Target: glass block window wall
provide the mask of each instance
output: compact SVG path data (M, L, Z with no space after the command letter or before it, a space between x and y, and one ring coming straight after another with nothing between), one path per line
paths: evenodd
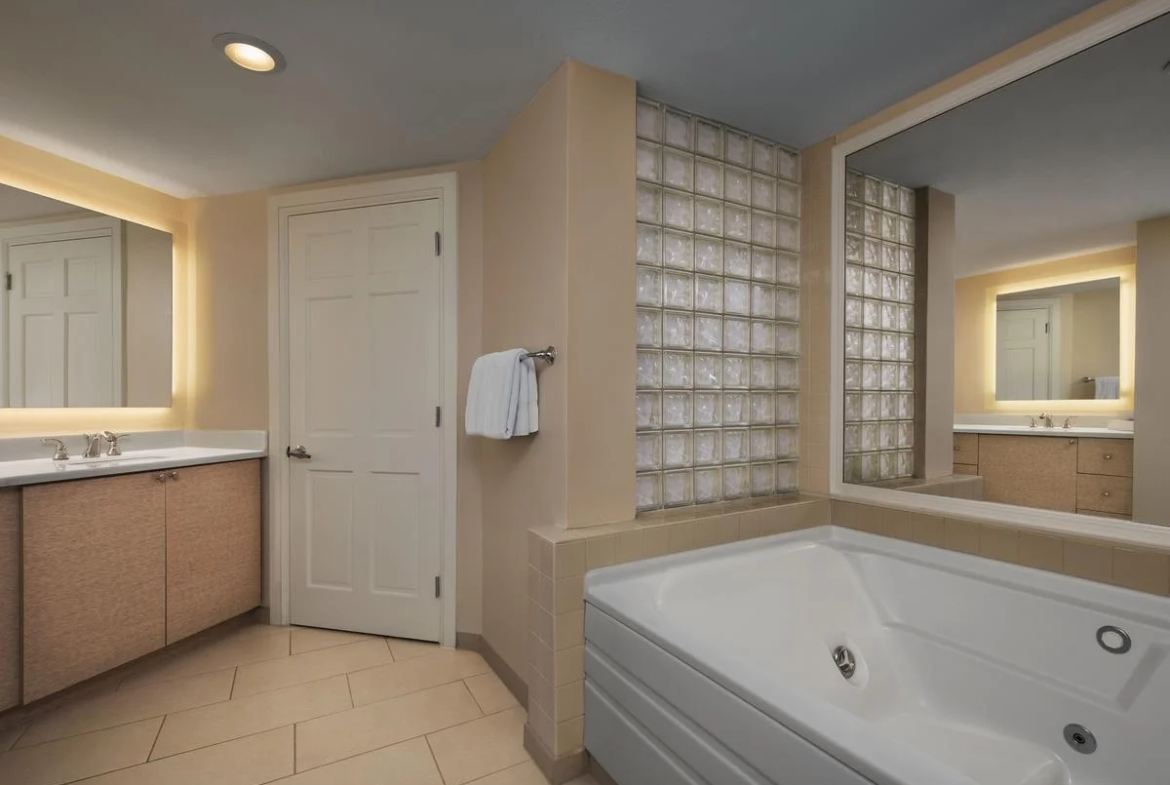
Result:
M850 170L846 182L846 256L844 480L853 484L914 476L914 398L915 194L913 190Z
M642 99L637 103L637 380L636 409L637 508L647 510L794 491L798 488L799 212L799 158L796 152L713 121Z

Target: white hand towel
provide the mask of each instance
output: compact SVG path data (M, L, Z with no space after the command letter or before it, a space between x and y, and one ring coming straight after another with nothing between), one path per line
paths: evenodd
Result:
M516 425L513 436L525 436L530 435L538 430L538 414L536 406L537 391L536 387L535 362L532 358L522 356L519 361L520 387Z
M486 415L486 410L484 403L487 393L486 387L489 383L490 369L491 363L488 356L481 356L474 362L469 383L465 412L465 430L468 435L483 435Z
M1120 386L1120 378L1116 376L1111 376L1107 377L1097 377L1095 387L1095 399L1116 399L1120 398L1119 390Z
M536 431L537 425L535 369L533 360L527 358L525 349L513 349L486 355L477 359L473 365L465 412L465 430L470 435L477 435L495 439L508 439L515 435L528 435Z

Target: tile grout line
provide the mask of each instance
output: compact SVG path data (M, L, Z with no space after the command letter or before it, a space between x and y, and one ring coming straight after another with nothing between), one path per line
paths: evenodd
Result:
M239 666L236 666L233 670L232 682L229 691L229 702L234 696L234 689L237 677L238 677Z
M440 767L429 738L429 734L425 734L423 738L431 757L436 770L440 778L440 782L446 785L446 780Z
M154 740L149 751L145 761L141 764L137 765L143 765L150 762L152 756L158 740L161 736L161 732L168 716L164 715L162 720L159 725L159 727Z

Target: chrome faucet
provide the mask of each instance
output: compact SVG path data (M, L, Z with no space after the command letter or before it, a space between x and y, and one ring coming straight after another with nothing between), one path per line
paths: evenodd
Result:
M108 443L107 456L114 457L122 455L120 440L129 434L123 433L119 434L106 430L103 434Z
M1063 424L1062 429L1070 429L1073 427L1072 418L1070 417L1066 417Z
M86 445L82 457L85 458L96 458L101 456L101 449L103 437L101 433L91 434L87 433L83 435Z
M65 461L69 459L69 455L66 446L62 440L54 438L42 438L41 443L47 445L55 445L55 453L53 457L53 461Z
M1050 429L1054 427L1053 419L1051 414L1042 413L1039 415L1043 423L1043 427Z

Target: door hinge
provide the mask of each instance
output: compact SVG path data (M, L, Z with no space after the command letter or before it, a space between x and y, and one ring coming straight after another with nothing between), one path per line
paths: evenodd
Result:
M5 274L5 282L6 290L11 291L13 287L13 277L11 272Z
M435 427L437 428L441 426L441 406L435 406Z
M441 256L441 234L437 230L434 234L435 242L435 256Z
M1046 323L1045 326L1045 334L1048 334L1049 332L1049 323Z
M434 579L434 593L435 598L441 598L441 577L437 575Z

